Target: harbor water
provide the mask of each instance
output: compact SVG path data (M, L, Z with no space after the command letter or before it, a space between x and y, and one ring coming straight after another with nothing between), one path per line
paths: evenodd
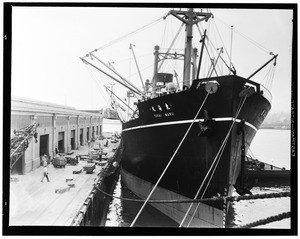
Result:
M258 160L288 169L290 169L290 130L261 129L257 134L251 146L251 152ZM250 223L258 220L277 215L281 213L290 211L290 197L277 198L252 200L241 201L232 203L231 218L228 227L236 227ZM119 180L114 191L114 197L111 201L105 226L112 227L128 227L134 219L143 203L122 200L118 198L126 198L139 199ZM178 225L166 216L151 206L147 205L144 209L134 226L147 227L178 227ZM250 191L254 194L277 193L289 191L291 187L285 186L278 187L255 187ZM290 229L291 218L289 218L256 227L256 228L285 229ZM239 196L235 192L233 196Z

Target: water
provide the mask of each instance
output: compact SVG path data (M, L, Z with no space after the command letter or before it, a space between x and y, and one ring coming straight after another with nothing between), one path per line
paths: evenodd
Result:
M256 158L261 161L272 164L279 167L285 167L286 169L290 169L290 165L291 137L291 130L282 130L264 129L260 129L257 133L251 145L250 149L253 153Z
M283 167L290 170L290 130L278 130L262 129L257 134L251 146L251 150L255 157L261 161L273 164L276 166ZM230 227L235 226L239 226L282 213L290 211L290 197L279 198L252 200L234 202L232 206L232 217L230 221ZM111 202L109 208L109 212L107 216L106 226L115 227L129 227L142 205L142 203L126 201L115 198ZM146 206L136 223L135 226L152 227L178 227L178 225L159 211L150 206ZM253 194L276 193L287 191L290 191L290 187L256 187L251 190ZM118 197L138 199L137 197L122 184L119 180L114 191L114 196ZM255 228L290 229L291 220L289 218L257 227ZM235 192L233 196L239 196Z
M120 121L118 120L107 119L103 119L103 126L102 130L105 136L105 134L111 134L116 132L121 133L122 129L122 126Z
M110 226L111 227L115 226L122 227L129 227L132 222L139 211L143 204L142 202L138 202L126 201L114 198L110 204L109 208L109 212L107 216L106 226ZM147 204L135 224L136 227L143 227L147 226L156 227L177 227L176 223L163 214L156 209L148 205ZM119 177L119 180L114 191L114 196L123 198L140 199L132 193L121 181Z

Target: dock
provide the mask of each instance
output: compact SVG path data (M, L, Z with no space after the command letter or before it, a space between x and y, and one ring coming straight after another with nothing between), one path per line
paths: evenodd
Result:
M77 164L66 164L65 167L54 167L52 163L48 165L49 181L48 183L45 177L43 182L41 182L43 175L43 167L40 167L25 175L13 175L10 184L10 211L9 226L62 226L83 225L92 225L91 217L88 222L78 221L78 215L83 213L82 208L86 207L88 201L99 204L99 200L96 198L97 191L94 186L97 181L99 185L99 176L101 172L107 170L109 158L113 158L120 141L114 143L110 142L107 147L103 147L103 151L107 159L102 159L99 163L95 163L87 157L83 157ZM91 149L87 146L82 146L77 150L73 150L73 154L68 157L74 157L77 155L88 155ZM88 172L82 169L92 164L94 165L92 171ZM91 204L89 210L93 215L93 209ZM99 205L95 207L99 211Z

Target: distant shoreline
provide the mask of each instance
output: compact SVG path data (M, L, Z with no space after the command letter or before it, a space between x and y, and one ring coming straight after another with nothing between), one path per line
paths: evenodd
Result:
M284 130L289 130L292 128L288 127L274 126L263 126L259 129L269 129Z

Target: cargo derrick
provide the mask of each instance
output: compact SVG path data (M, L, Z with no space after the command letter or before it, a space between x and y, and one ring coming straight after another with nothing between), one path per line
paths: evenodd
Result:
M33 136L35 139L35 143L37 143L37 134L36 130L39 125L38 123L34 122L29 125L25 127L18 130L14 130L15 135L13 139L11 139L10 150L10 170L12 170L12 169L16 163L26 150L28 147Z

